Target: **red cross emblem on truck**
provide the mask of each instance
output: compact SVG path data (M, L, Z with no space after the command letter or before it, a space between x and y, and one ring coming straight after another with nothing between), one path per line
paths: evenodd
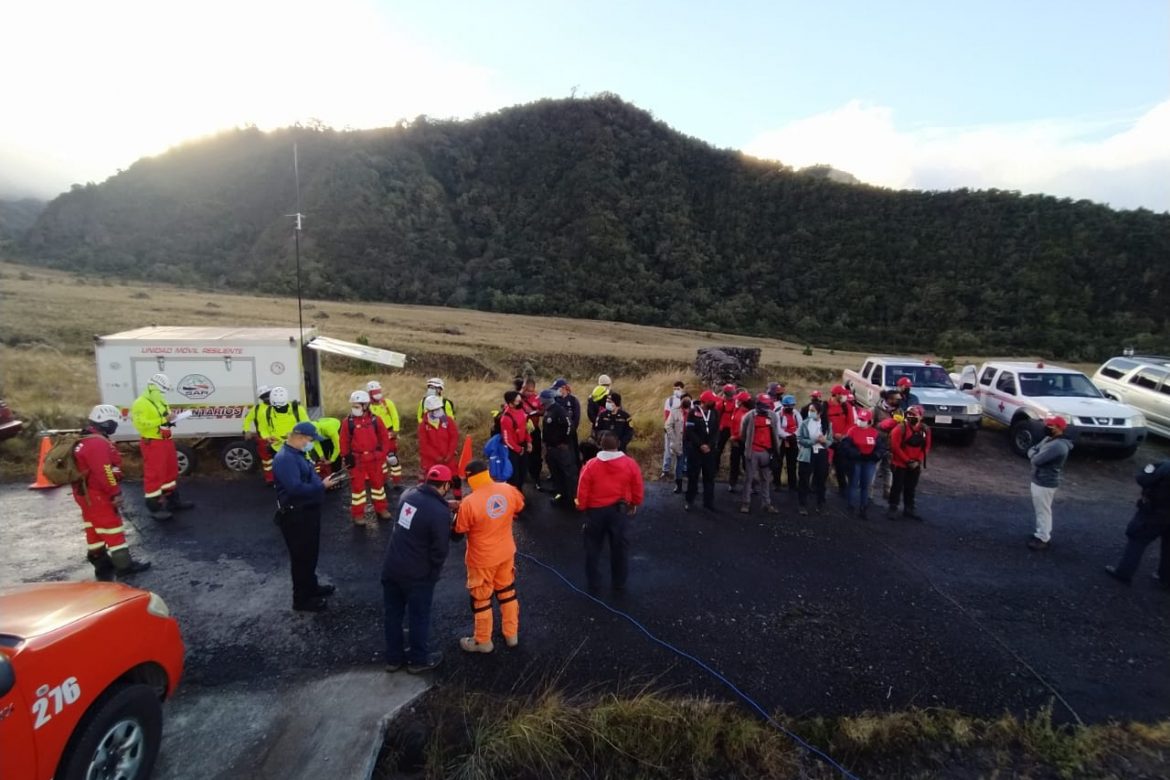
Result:
M1005 405L1003 401L1000 401L998 407L1000 412L1002 413L1005 409Z

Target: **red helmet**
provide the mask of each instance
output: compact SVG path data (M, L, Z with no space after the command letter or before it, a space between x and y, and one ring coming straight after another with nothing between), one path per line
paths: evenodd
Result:
M706 390L701 393L699 399L700 403L714 403L718 401L718 398L714 392L710 390Z
M813 390L810 394L810 398L818 399L822 398L822 392L819 390Z
M906 412L906 416L915 416L919 419L923 418L925 414L925 411L923 407L919 405L914 405L909 408Z
M772 405L774 402L774 400L770 394L766 393L761 393L755 397L758 404L765 404Z
M913 383L910 377L906 376L902 376L897 380L896 385L898 388L902 388L911 387Z
M734 400L738 403L742 403L746 401L750 401L752 397L749 391L741 391L735 395Z
M830 391L831 395L843 395L847 394L848 390L842 385L838 384L833 386Z
M1059 429L1063 432L1068 427L1068 421L1062 416L1050 414L1044 418L1044 423L1045 427L1051 427Z
M873 417L872 411L868 409L859 409L856 413L857 420L865 422L871 422Z
M726 394L734 393L737 389L735 385L728 383L723 386L722 391L725 395Z

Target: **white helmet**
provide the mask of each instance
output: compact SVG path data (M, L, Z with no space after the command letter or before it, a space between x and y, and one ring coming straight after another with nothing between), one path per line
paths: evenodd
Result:
M371 401L370 396L366 391L358 390L351 393L349 400L351 404L369 404Z
M165 391L170 391L174 389L174 385L166 374L160 372L153 375L149 381L149 383L154 385Z
M272 389L269 385L261 385L257 388L256 393L258 398L262 398L266 394L270 393Z
M367 392L380 391L383 389L379 381L375 380L372 380L367 383L366 388Z
M609 376L605 374L601 374L598 378L598 385L605 386L612 386L612 380Z
M289 400L288 390L282 386L272 387L269 396L269 403L273 406L283 406L287 404Z
M428 412L435 411L443 408L444 404L443 400L437 396L429 396L424 401L424 409Z
M445 386L442 378L434 377L427 380L427 388L434 388L439 390L443 390Z
M117 406L106 404L94 406L89 415L89 421L95 423L101 423L109 421L119 421L121 418L121 413Z

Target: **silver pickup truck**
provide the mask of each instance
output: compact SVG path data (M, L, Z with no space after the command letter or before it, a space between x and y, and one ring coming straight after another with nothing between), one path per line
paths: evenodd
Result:
M971 444L982 422L983 411L979 403L958 389L944 368L929 361L905 357L872 356L866 359L860 371L844 371L842 382L861 405L872 408L879 402L881 390L895 388L900 377L909 377L912 383L912 393L925 411L924 420L934 431L950 431L956 433L962 443Z

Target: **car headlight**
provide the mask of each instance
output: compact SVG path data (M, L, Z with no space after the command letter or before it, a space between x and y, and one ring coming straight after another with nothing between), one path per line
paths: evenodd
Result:
M164 600L158 594L151 592L147 606L147 611L151 614L161 618L165 618L170 617L170 612L168 607Z
M971 404L966 406L966 414L973 415L981 415L983 410L980 404Z
M1129 426L1136 428L1146 426L1146 420L1143 414L1137 413L1129 419Z

